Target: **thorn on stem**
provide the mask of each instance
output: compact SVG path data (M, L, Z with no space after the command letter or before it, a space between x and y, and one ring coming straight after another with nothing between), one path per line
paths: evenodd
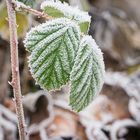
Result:
M14 82L12 81L10 81L12 82L8 81L8 84L13 87L14 86Z
M13 102L15 102L15 98L12 98Z
M12 86L12 82L8 81L8 84Z

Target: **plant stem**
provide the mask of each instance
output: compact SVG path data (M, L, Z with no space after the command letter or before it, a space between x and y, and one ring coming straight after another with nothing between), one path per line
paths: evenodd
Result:
M10 38L11 57L11 61L12 75L12 82L10 84L12 85L14 94L16 110L16 113L18 118L18 122L19 134L20 140L25 140L26 135L25 128L25 122L23 109L22 100L21 89L20 85L19 68L18 51L18 46L17 33L17 29L16 18L15 11L13 7L12 0L6 0L7 6L8 16L9 22Z
M41 12L32 8L29 6L27 6L21 2L16 1L12 1L13 4L15 9L16 9L16 8L21 10L24 11L31 13L39 17L39 18L42 17L46 19L46 20L50 20L53 18L51 17L47 14L43 12Z

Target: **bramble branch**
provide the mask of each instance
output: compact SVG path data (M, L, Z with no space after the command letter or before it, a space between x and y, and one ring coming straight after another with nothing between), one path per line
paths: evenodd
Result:
M15 100L16 112L18 118L18 122L19 134L20 140L26 140L26 139L25 122L23 108L22 101L21 88L20 84L19 67L18 50L18 42L17 35L16 18L15 11L13 7L12 0L6 0L7 5L8 17L9 22L10 38L10 43L11 57L11 61L12 77L12 82L10 83L13 88L14 96Z
M32 8L31 7L24 4L22 2L12 1L13 6L16 10L20 10L23 11L28 12L35 15L40 18L41 17L45 18L46 20L50 20L53 18L51 17L47 14L43 12L41 12Z

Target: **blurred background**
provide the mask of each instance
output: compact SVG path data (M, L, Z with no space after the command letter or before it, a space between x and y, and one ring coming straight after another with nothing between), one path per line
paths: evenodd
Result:
M105 83L100 95L84 110L79 113L72 112L68 104L68 93L69 87L65 87L61 90L50 94L46 91L41 90L39 86L35 85L35 82L30 74L27 61L28 61L28 55L22 43L26 33L31 27L43 22L45 20L26 13L20 12L17 13L17 18L19 42L19 50L20 70L22 93L24 97L23 100L27 127L30 140L140 140L140 0L66 0L70 5L77 6L81 9L89 12L92 18L91 25L89 32L93 37L104 53L104 58L106 69ZM8 83L11 79L10 55L9 34L6 7L4 0L0 0L0 140L18 140L18 136L17 121L15 113L15 108L13 100L13 94L11 86ZM28 5L32 6L36 9L40 10L40 4L43 0L22 0Z

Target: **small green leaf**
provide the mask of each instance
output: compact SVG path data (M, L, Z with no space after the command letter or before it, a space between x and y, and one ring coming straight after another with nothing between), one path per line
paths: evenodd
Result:
M70 105L71 105L73 110L78 111L78 112L85 108L88 104L92 102L95 96L99 93L101 89L103 84L104 74L105 73L104 69L104 65L102 53L98 46L96 44L94 40L91 36L84 36L82 40L79 48L71 74L70 79L71 84L70 99Z
M30 52L31 52L31 55L29 59L29 65L31 69L31 72L33 76L36 80L39 85L44 88L50 90L55 90L61 88L61 86L66 85L69 80L70 75L76 54L77 51L79 47L80 39L80 30L76 23L68 19L64 18L59 18L40 25L32 29L31 30L27 35L25 41L24 41L26 49Z
M87 34L89 29L90 23L88 22L84 22L79 24L81 31L82 32L86 34Z
M44 9L44 13L45 12L49 15L55 18L65 17L64 16L64 15L60 10L53 8L55 7L48 6Z
M52 1L46 1L42 3L41 8L41 9L49 15L55 18L64 17L68 18L72 20L73 20L79 24L81 31L82 32L87 33L89 28L91 18L88 14L87 12L84 12L80 10L76 7L72 7L66 3L63 3L59 1L56 2Z

